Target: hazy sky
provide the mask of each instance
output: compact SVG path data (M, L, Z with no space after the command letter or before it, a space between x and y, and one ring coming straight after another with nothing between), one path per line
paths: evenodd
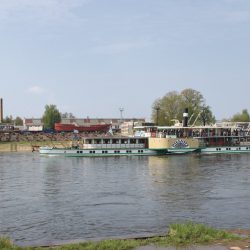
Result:
M78 117L120 117L119 107L124 107L123 117L143 117L149 119L153 102L167 93L174 90L179 92L186 88L192 88L202 93L217 119L228 118L245 108L250 112L250 0L0 0L0 97L4 98L4 116L9 115L25 117L42 117L45 104L55 104L61 112L71 112Z

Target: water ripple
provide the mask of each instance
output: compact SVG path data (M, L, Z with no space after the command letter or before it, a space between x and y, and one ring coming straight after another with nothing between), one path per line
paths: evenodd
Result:
M250 203L250 191L249 178L250 174L249 155L192 156L150 157L82 158L41 157L37 154L25 153L27 154L0 154L0 235L6 235L22 246L36 243L57 242L78 239L89 239L150 233L157 234L165 232L169 223L191 220L208 224L222 228L229 228L236 227L249 228L250 214L248 210Z

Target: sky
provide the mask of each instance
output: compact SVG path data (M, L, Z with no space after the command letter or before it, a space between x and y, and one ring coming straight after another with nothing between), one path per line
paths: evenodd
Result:
M250 0L244 0L49 0L0 0L0 96L4 101L4 116L42 117L46 104L55 104L61 113L70 112L80 118L119 118L122 106L124 118L146 118L149 122L152 112L152 105L157 98L161 98L170 91L180 92L188 87L201 92L217 120L230 117L244 109L250 109Z

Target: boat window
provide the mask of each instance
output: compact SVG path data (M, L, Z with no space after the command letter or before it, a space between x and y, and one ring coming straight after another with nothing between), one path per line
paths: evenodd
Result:
M121 144L127 144L128 143L128 139L121 139Z
M96 144L100 144L101 143L101 139L95 139L94 142Z
M145 140L143 139L139 139L139 143L142 144L146 143L145 142Z
M120 141L118 139L112 139L112 144L116 144Z
M103 142L105 144L110 144L110 140L108 139L104 139Z
M130 143L133 144L137 143L136 142L136 139L130 139Z
M79 153L79 151L76 152Z
M83 151L80 151L80 153L83 153Z

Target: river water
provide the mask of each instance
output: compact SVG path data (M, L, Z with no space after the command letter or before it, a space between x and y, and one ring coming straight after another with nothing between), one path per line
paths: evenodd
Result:
M154 156L147 156L80 158L51 157L41 156L37 153L5 153L0 155L0 235L8 236L17 244L22 245L47 244L82 239L108 238L117 236L122 237L165 233L169 224L176 222L183 222L190 220L203 223L220 228L250 228L250 155L245 154L200 156L196 155L158 157Z

